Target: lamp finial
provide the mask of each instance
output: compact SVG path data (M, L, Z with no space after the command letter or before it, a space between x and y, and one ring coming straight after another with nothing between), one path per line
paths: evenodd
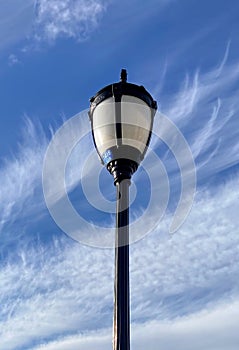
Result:
M127 70L126 69L122 69L121 72L121 77L120 75L121 81L122 82L127 82Z

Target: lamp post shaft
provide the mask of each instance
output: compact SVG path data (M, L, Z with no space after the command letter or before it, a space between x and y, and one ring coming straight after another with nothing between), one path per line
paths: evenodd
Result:
M130 299L129 276L129 199L129 193L130 179L125 179L116 183L117 193L116 223L115 252L115 273L114 298L115 296L114 305L114 339L113 350L130 350Z
M97 92L90 100L90 106L89 115L91 123L93 140L98 154L102 163L112 175L117 189L116 227L115 254L114 308L114 326L113 350L130 350L130 295L129 272L129 189L131 176L135 173L139 165L143 159L150 141L152 130L154 117L157 109L157 103L146 89L141 85L132 84L127 82L127 71L122 68L120 82L114 83L106 86Z

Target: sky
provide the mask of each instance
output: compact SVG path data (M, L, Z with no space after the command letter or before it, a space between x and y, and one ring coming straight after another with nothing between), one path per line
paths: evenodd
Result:
M127 69L129 82L144 86L158 103L151 143L145 159L132 179L130 198L130 229L131 339L132 349L169 350L237 350L239 342L239 219L238 215L239 193L239 136L239 49L238 1L154 0L143 1L87 0L0 0L0 270L0 350L108 350L112 348L114 255L113 245L115 218L115 188L111 176L101 165L93 146L88 116L89 100L99 89L118 80L122 68Z

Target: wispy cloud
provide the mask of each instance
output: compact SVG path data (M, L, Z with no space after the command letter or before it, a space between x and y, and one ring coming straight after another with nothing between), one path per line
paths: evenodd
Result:
M110 262L113 261L112 252L106 251L97 251L92 265L93 251L78 245L72 246L57 239L52 246L45 247L41 246L25 249L18 249L12 262L8 261L5 267L1 268L1 279L3 283L0 294L2 308L0 318L1 328L0 332L3 341L2 346L5 350L25 346L30 346L33 341L40 338L49 339L53 336L57 336L72 333L77 328L83 331L100 328L104 326L110 326L111 316L107 322L104 316L112 312L111 304L113 285L107 281L111 280L112 268ZM103 273L99 279L99 267ZM89 299L89 287L92 292ZM98 287L94 286L97 280Z
M163 110L168 117L175 121L189 142L196 162L199 182L208 177L238 162L239 146L237 134L237 116L239 112L237 100L237 84L239 77L239 70L238 61L231 64L226 64L228 45L223 60L219 65L220 76L218 76L218 67L201 75L198 70L193 79L187 77L184 85L178 93L169 99L165 99ZM15 219L23 207L28 198L33 197L36 186L40 187L42 162L48 141L39 127L35 127L28 119L26 124L24 142L20 147L17 155L5 161L2 165L0 175L2 185L0 190L2 215L1 220L1 227L7 222ZM81 175L85 160L90 146L88 142L83 142L74 150L67 164L66 183L69 191L77 184ZM167 166L168 176L173 182L179 174L175 174L176 163L171 161L172 157L168 157L168 152L159 156ZM82 117L81 131L85 134L89 127L88 119L84 125ZM72 139L76 138L77 132L73 129L68 136ZM57 145L57 152L65 152L64 145L60 149ZM157 150L157 142L153 139L153 148ZM159 117L157 127L161 127ZM94 159L93 164L98 163L98 159ZM28 207L24 206L25 212Z
M79 41L85 40L89 35L97 26L109 2L108 0L42 0L36 0L35 39L42 41L53 42L59 37L73 38Z
M26 0L22 2L18 0L11 0L0 3L0 44L1 50L15 44L20 41L25 43L21 51L24 52L36 47L40 44L48 43L53 43L59 38L72 38L79 42L87 39L90 35L98 26L102 17L106 11L111 0ZM9 58L9 65L16 63L14 52Z
M164 349L173 350L176 348L180 350L192 350L192 343L195 350L210 350L214 349L221 350L237 350L239 338L237 330L239 319L239 304L238 301L231 304L224 304L218 305L215 309L192 315L188 317L179 318L173 321L151 322L141 325L137 325L133 324L131 329L132 333L132 347L142 350L148 348L151 350L160 350ZM99 350L110 350L112 347L110 343L110 330L108 329L103 331L86 335L77 335L65 338L37 347L31 350L92 350L96 348Z
M169 97L165 96L161 97L161 101L163 100L162 112L176 123L185 136L191 148L197 167L197 174L200 181L210 175L215 174L239 162L239 143L237 135L237 118L239 113L238 102L237 104L239 73L239 63L236 61L229 63L227 61L229 54L230 43L228 43L224 56L219 65L206 72L202 73L199 68L194 75L187 75L179 91ZM161 127L159 122L156 127Z
M171 217L167 216L164 222L149 236L131 247L131 274L132 324L145 324L141 332L142 339L148 339L146 329L150 328L152 322L156 322L152 336L157 338L158 330L168 320L170 326L165 326L165 341L169 342L170 333L179 332L182 342L196 331L196 325L203 322L203 317L195 314L205 309L210 313L217 305L230 303L232 299L237 301L239 296L238 261L239 236L235 234L239 225L237 211L238 199L234 189L239 186L236 179L217 189L216 193L204 192L198 193L198 197L190 216L178 233L171 237L164 233ZM110 336L103 332L108 346L111 335L113 298L113 250L94 249L73 243L64 239L56 238L52 244L45 246L40 243L34 247L24 246L15 253L15 257L7 260L1 268L2 284L0 295L1 310L0 323L1 345L7 350L12 350L18 347L32 348L32 342L42 342L80 332L82 336L78 339L62 340L62 348L73 349L74 343L91 348L97 339L92 336L84 338L88 332L107 328ZM191 320L195 320L195 327L189 328L187 334L183 330L185 325L190 324ZM218 324L214 324L212 331L216 344L218 339L216 332ZM238 318L229 306L228 317L231 313L237 323ZM49 345L49 349L57 348L58 343ZM219 313L223 314L224 310L219 308ZM186 321L179 319L188 316ZM212 321L209 316L208 325ZM227 321L219 326L227 325Z
M10 54L8 58L8 62L9 66L12 66L16 64L20 63L20 62L16 55L12 54Z
M0 209L1 213L0 228L1 236L4 241L5 235L3 229L5 224L13 223L19 217L25 217L41 203L38 202L36 206L35 198L36 192L40 185L41 177L41 171L43 158L47 144L47 139L40 125L34 125L30 119L26 118L25 119L22 135L22 141L18 148L18 151L7 159L3 159L0 171L0 180L1 184L0 191Z

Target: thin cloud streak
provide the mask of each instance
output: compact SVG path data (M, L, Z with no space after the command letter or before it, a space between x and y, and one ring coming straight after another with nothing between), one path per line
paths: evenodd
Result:
M28 216L36 206L35 195L40 186L41 180L41 171L43 158L47 144L47 140L40 124L38 126L34 125L30 119L26 117L24 130L22 136L23 140L15 155L8 159L3 159L0 171L0 180L1 184L0 191L0 209L1 213L0 227L0 231L3 235L2 239L4 239L4 235L2 231L5 224L13 223L21 216Z
M166 116L173 120L185 136L191 148L197 167L197 176L200 182L207 177L214 175L226 169L239 162L239 144L237 132L237 118L239 111L237 99L238 94L239 66L238 62L228 64L226 61L228 56L229 48L228 44L225 55L221 63L219 68L217 67L205 73L200 73L198 69L193 77L186 76L184 83L178 92L173 96L166 98L162 111ZM157 151L158 143L154 138L152 145L153 149ZM175 166L169 170L175 171ZM166 161L166 155L162 158Z
M153 350L159 350L163 349L172 350L176 348L179 350L192 350L192 343L195 350L210 350L214 349L221 350L237 350L239 339L238 331L237 331L239 319L239 302L235 301L230 305L225 304L218 305L215 309L188 316L190 317L179 318L173 321L155 322L150 322L142 325L136 324L132 324L132 347L142 350L146 348ZM110 350L112 347L110 343L110 328L101 332L83 335L77 335L65 338L33 348L32 350L95 350L96 346L98 350Z

